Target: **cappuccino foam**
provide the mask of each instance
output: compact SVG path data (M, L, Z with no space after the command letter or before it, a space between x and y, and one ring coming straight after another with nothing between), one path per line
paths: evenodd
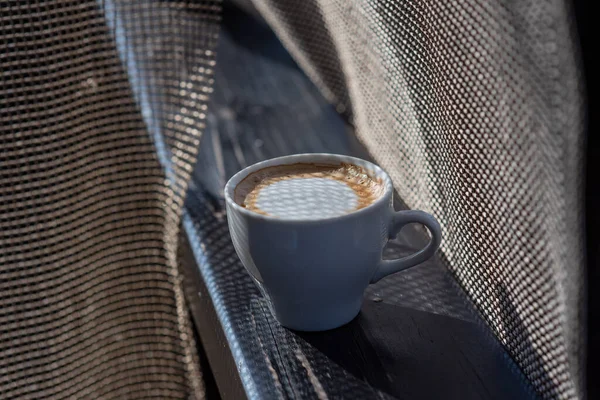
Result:
M351 164L344 163L337 165L309 163L298 163L294 164L274 166L265 168L250 174L235 187L234 194L234 201L247 209L260 214L289 219L319 219L330 218L350 213L368 206L381 197L384 191L384 185L381 179L370 176L364 168Z

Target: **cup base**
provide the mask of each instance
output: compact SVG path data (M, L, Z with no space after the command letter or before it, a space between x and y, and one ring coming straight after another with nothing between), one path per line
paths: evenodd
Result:
M314 332L331 330L342 326L350 322L356 318L360 312L362 304L362 299L352 305L341 308L338 307L334 310L329 309L324 312L321 310L315 313L305 312L299 315L282 315L272 308L275 307L270 307L275 317L280 324L285 327L292 330L304 332Z

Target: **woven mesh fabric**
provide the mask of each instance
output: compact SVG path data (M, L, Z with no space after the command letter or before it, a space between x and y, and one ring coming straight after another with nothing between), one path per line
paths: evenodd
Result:
M133 2L41 0L0 2L0 265L0 399L67 398L202 398L204 394L189 317L185 306L176 261L180 216L185 190L195 156L211 84L219 5L210 1L143 1Z
M583 99L569 11L563 0L429 2L340 0L324 1L254 0L254 6L277 33L293 55L324 93L351 114L358 135L378 162L390 172L398 192L410 207L432 212L442 223L444 236L441 249L447 263L495 333L543 397L567 399L581 397L583 312L582 197L582 175Z

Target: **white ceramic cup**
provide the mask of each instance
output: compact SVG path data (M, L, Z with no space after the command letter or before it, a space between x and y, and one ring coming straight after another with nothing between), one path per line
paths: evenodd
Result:
M359 313L366 287L387 275L407 269L424 261L434 254L441 241L441 228L436 219L426 212L410 210L397 212L393 210L393 186L390 178L379 166L361 159L333 154L300 154L272 159L258 163L244 169L233 176L226 185L225 190L229 228L235 249L242 262L268 300L272 312L281 324L289 328L304 331L317 331L335 328L349 322ZM343 215L321 219L305 219L278 217L259 214L242 207L234 201L234 191L237 185L250 174L263 168L296 163L311 163L340 165L344 163L357 165L365 169L372 177L381 179L385 186L384 193L369 206ZM421 250L411 255L396 260L382 260L382 251L388 240L396 235L408 223L420 223L427 227L431 235L429 243Z

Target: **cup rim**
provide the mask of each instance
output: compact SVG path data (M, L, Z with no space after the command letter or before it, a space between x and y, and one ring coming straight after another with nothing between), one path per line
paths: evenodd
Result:
M376 207L387 201L392 190L392 184L391 179L387 173L379 166L369 161L360 158L349 156L330 153L304 153L278 157L266 160L253 164L241 170L232 176L225 185L224 192L227 205L237 211L249 217L260 220L283 223L316 224L350 218L364 214ZM381 196L372 203L365 207L339 216L317 219L294 219L277 217L256 213L245 208L236 203L233 198L233 194L236 186L245 178L250 174L264 168L279 165L285 165L297 163L322 162L327 163L327 161L332 162L345 162L365 168L369 173L378 175L384 179L385 185L384 191Z

